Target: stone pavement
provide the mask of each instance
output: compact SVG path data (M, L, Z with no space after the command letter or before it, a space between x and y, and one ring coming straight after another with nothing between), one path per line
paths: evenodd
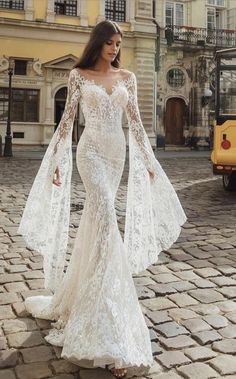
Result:
M155 364L149 371L142 369L129 369L128 378L173 379L181 379L236 378L236 197L236 193L226 193L222 188L221 179L212 176L208 153L166 153L162 152L157 154L163 167L177 190L188 217L178 241L167 251L162 253L158 262L134 278L141 305L149 328L155 360ZM13 159L0 158L0 344L0 379L39 379L43 378L58 379L112 379L113 375L101 369L85 370L60 358L60 349L49 345L44 338L50 327L50 321L32 318L24 308L24 300L28 295L48 293L43 288L42 259L40 255L26 248L24 241L17 233L17 228L26 198L40 163L41 152L23 152L18 149ZM76 170L74 170L72 184L72 210L70 234L70 250L77 230L85 196L84 189ZM117 216L121 232L124 228L125 204L127 184L127 164L126 166L116 201Z

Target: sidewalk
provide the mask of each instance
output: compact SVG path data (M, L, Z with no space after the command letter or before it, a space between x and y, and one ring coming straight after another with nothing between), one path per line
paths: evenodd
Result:
M189 220L183 227L178 241L167 251L161 253L158 262L134 277L136 287L140 302L150 334L155 363L149 371L142 369L130 369L127 378L148 379L236 379L236 194L224 192L220 179L213 177L209 152L172 152L157 152L162 165L175 188ZM24 299L30 295L45 294L41 255L27 248L23 239L17 233L18 226L23 208L44 151L14 149L15 158L0 158L0 264L0 379L115 379L111 374L103 370L84 370L60 357L61 348L49 345L44 338L50 328L50 322L34 318L25 311ZM85 198L85 191L76 169L74 169L72 179L72 198L69 252L76 234ZM117 195L116 206L118 224L122 234L124 232L128 167L126 163L125 170Z
M17 145L12 147L13 155L12 159L39 159L41 160L48 146L23 146ZM202 151L190 150L186 149L186 151L180 151L157 149L157 147L154 151L156 157L159 158L169 159L178 157L179 158L210 157L210 151ZM77 146L74 144L72 148L73 152L73 156L75 156ZM0 159L3 158L5 157L0 157ZM128 147L127 152L128 154Z

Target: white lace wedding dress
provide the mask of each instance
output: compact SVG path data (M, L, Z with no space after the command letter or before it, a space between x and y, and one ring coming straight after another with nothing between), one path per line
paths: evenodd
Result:
M132 366L150 366L153 360L149 333L138 300L131 273L137 273L156 261L159 252L170 247L178 237L181 225L185 222L186 218L173 187L155 158L141 122L137 102L136 78L133 73L115 83L109 95L103 86L85 78L78 69L73 69L70 73L68 84L68 95L65 109L61 122L50 143L28 198L19 229L26 241L28 246L42 253L44 258L45 287L52 290L54 296L34 296L26 299L25 303L28 310L36 317L55 320L56 324L45 339L53 345L63 346L62 356L79 364L89 361L96 367L114 363L116 368ZM79 101L85 118L85 129L79 141L76 154L77 166L86 190L86 200L68 269L64 275L64 268L68 237L70 202L70 187L72 166L71 137L74 117ZM122 114L125 109L129 124L130 171L129 175L125 233L124 242L118 230L114 201L124 167L126 144L122 126ZM56 166L60 169L62 185L58 188L51 183ZM155 178L151 179L147 169L154 172Z

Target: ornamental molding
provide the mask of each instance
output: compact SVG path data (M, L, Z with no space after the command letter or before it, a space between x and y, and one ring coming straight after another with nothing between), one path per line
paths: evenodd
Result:
M41 76L43 75L42 68L42 63L38 60L40 59L37 59L33 61L32 67L34 71L37 75Z
M51 68L52 69L67 70L71 70L73 67L76 62L77 64L78 59L79 58L72 54L68 54L68 55L63 56L50 61L44 63L43 66L43 67L47 69Z
M10 59L6 58L4 55L0 57L0 73L6 71L9 67L9 60Z

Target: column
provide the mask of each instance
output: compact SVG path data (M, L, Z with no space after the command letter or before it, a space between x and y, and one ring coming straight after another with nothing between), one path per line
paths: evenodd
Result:
M52 113L52 102L51 89L51 85L52 85L51 81L47 81L46 84L46 95L45 112L45 123L50 123L55 121L51 119Z
M48 0L47 10L46 17L46 21L49 22L54 22L55 15L54 8L54 0Z
M25 20L27 20L32 21L34 18L34 13L33 0L25 0L24 5L25 3L24 7L25 13Z
M88 26L88 22L87 7L87 1L85 0L78 0L77 5L77 14L79 18L80 16L80 22L81 26Z
M156 142L155 131L156 127L155 122L156 103L155 92L155 71L154 64L155 52L151 46L151 41L141 41L145 44L147 44L147 48L140 46L136 49L135 53L136 69L136 74L138 85L138 100L142 121L149 138L152 145L155 146Z
M126 22L129 22L131 25L130 30L132 31L134 30L135 18L135 2L132 0L127 0L126 7Z
M105 20L105 0L100 0L100 9L99 14L97 18L97 23L101 21Z
M42 133L42 139L41 143L44 144L48 144L50 141L54 132L54 124L55 126L53 115L53 104L54 98L52 98L52 79L53 81L52 73L53 75L52 69L47 69L45 77L45 85L44 89L45 99L44 103L42 105L44 108L44 121L42 125L43 126Z

